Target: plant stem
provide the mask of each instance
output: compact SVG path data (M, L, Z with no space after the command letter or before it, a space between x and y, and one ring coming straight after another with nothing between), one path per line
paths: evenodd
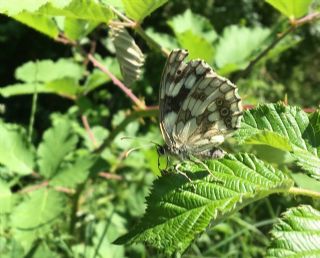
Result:
M89 59L95 67L97 67L103 72L109 76L115 85L119 87L140 109L144 110L146 107L144 103L132 93L132 91L118 79L101 63L90 54L88 54L88 57Z
M291 187L288 192L291 194L296 195L300 195L307 196L313 198L320 199L320 192L318 192L306 189L295 187Z
M84 127L92 143L94 148L96 148L97 147L97 143L93 133L91 129L86 116L85 115L81 115L81 119Z
M72 238L75 239L75 228L77 220L77 214L80 197L85 185L86 184L82 184L78 186L76 192L74 196L72 196L72 205L70 217L69 232L70 235L74 237Z
M37 84L38 66L38 62L36 61L35 71L34 78L34 91L32 99L32 104L30 118L29 122L28 135L28 139L31 144L32 138L33 130L35 118L36 109L37 105L37 101L38 95L37 88L38 82Z

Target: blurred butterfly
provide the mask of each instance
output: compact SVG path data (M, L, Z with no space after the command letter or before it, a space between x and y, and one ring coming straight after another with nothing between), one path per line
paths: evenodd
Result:
M237 87L227 79L216 74L210 66L205 61L197 59L186 63L184 61L188 54L187 50L175 49L170 54L165 65L161 79L159 96L160 116L160 128L166 145L158 149L159 154L170 153L182 159L193 157L202 159L207 158L221 158L225 153L217 147L224 142L225 138L235 130L240 127L240 122L242 115L242 110L241 99L237 92Z

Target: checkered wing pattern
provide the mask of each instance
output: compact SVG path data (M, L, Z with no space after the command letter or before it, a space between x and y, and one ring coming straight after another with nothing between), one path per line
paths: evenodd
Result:
M182 150L194 155L200 154L202 152L219 145L224 141L225 137L239 127L242 113L241 100L237 92L237 87L228 80L216 74L209 65L202 60L192 60L187 63L184 60L188 54L186 50L173 50L168 59L163 72L160 88L160 125L163 136L170 150Z

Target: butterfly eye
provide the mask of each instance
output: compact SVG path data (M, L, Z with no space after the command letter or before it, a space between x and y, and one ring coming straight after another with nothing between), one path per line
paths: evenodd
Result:
M159 147L158 145L157 150L158 155L162 156L165 155L166 152L164 147L160 146Z
M221 116L228 116L229 114L229 110L225 107L224 107L220 109L220 112Z
M216 103L218 106L222 106L224 101L220 98L219 97L216 101Z

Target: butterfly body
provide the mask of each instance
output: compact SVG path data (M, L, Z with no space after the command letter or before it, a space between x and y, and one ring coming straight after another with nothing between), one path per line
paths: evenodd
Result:
M161 80L159 97L160 101L160 126L162 134L166 144L160 152L170 153L183 159L193 156L201 158L216 158L222 155L222 151L218 147L225 139L229 135L240 126L240 122L242 114L241 100L237 92L237 87L228 80L216 74L210 66L202 60L192 60L186 63L184 61L188 54L186 50L175 49L171 52L165 65Z

